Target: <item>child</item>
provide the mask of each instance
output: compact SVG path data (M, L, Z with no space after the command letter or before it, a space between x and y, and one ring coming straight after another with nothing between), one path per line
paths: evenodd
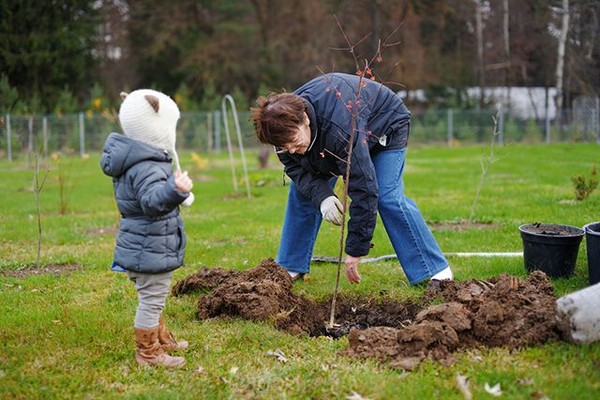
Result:
M169 356L166 351L188 348L188 342L177 341L167 329L162 315L172 278L172 271L183 265L186 242L183 221L179 213L179 204L189 205L193 202L192 181L186 172L181 171L175 147L176 137L176 126L180 113L176 103L165 94L153 90L141 89L128 94L122 93L123 102L119 112L119 118L124 134L111 133L105 143L101 160L101 168L105 174L112 177L116 202L121 215L120 227L114 252L113 270L125 272L134 283L139 299L134 321L136 348L136 361L141 365L162 365L168 367L180 367L186 362L182 357ZM171 155L176 163L174 173Z

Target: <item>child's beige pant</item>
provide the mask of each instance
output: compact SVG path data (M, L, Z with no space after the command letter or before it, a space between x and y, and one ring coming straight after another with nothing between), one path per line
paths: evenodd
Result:
M138 305L135 316L134 323L134 328L145 328L143 329L153 328L159 325L159 318L165 306L166 300L169 293L170 284L172 279L172 272L168 272L159 274L150 274L127 271L128 278L133 281L138 295Z

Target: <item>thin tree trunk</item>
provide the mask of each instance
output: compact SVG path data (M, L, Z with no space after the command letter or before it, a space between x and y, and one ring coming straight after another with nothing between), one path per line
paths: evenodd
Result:
M511 97L510 90L510 86L512 82L509 83L509 77L511 69L510 50L510 43L509 18L510 14L509 9L509 0L503 0L503 31L504 53L505 62L506 66L503 72L503 85L504 83L506 94L505 92L504 106L506 111L510 112Z
M40 182L40 174L39 157L37 153L35 153L35 164L33 184L33 191L36 210L37 223L38 231L37 244L36 267L40 269L41 263L42 230L41 216L40 199L40 195L44 185L47 175L47 170Z
M556 95L555 100L557 116L556 120L558 129L560 130L562 123L563 99L564 64L566 43L568 35L569 25L569 0L562 0L562 22L561 33L559 38L556 71Z
M481 0L474 0L476 6L475 15L476 19L477 61L477 66L479 89L480 91L479 108L483 108L484 104L484 88L485 84L484 73L483 48L483 25L482 21L481 8Z

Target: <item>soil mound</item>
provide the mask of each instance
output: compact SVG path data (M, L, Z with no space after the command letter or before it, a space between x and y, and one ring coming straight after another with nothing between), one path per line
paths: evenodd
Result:
M181 295L200 291L205 293L199 297L197 317L201 319L223 316L237 317L260 321L269 321L279 329L293 334L338 337L348 335L349 347L344 353L359 358L374 358L404 369L413 369L427 358L437 360L447 365L453 363L453 352L464 348L506 346L511 349L540 344L560 338L556 321L555 298L549 279L542 271L535 271L525 280L510 276L502 276L485 281L443 282L438 290L427 290L420 299L413 302L399 302L386 297L364 299L339 294L336 303L335 327L328 327L331 299L317 302L292 293L293 283L286 271L271 259L266 259L254 268L244 271L204 269L178 282L173 288L172 295Z
M525 281L511 276L503 276L487 281L443 282L438 293L426 292L424 297L440 298L444 303L428 306L418 314L412 324L404 329L396 329L376 327L361 331L351 330L349 336L349 347L347 354L363 358L373 357L405 369L412 369L426 358L438 360L447 366L454 361L453 354L456 350L477 347L506 347L512 349L541 344L561 338L556 319L555 297L549 281L543 272L535 271Z

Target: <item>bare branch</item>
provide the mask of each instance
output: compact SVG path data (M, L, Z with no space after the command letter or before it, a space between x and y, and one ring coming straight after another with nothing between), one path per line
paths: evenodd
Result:
M324 152L322 153L321 154L322 157L324 157L324 153L326 152L331 155L333 156L340 161L345 163L349 162L347 160L340 157L335 154L329 150L328 149L324 149Z
M402 42L400 41L398 41L390 43L388 42L399 30L404 24L404 22L401 22L386 38L383 42L383 47L390 47L398 45Z

